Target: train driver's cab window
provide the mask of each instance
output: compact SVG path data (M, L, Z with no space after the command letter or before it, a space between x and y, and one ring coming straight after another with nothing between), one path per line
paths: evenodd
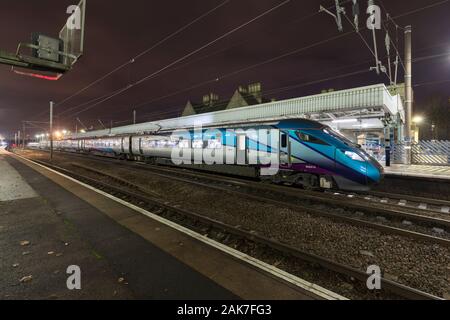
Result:
M308 134L298 131L297 134L298 138L302 141L307 142L312 144L325 145L329 146L329 144L320 139Z

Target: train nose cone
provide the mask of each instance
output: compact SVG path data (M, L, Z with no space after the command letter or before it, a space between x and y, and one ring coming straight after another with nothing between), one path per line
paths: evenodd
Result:
M380 183L384 175L384 170L381 166L377 166L372 163L368 162L367 165L367 172L368 182L371 184L376 184Z

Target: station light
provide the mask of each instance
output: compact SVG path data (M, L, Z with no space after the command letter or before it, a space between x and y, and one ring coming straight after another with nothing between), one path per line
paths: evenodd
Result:
M335 124L344 123L351 123L358 122L358 119L335 119L337 120L333 120L334 125Z
M62 133L64 135L66 135L68 133L67 130L63 130Z
M413 122L417 124L419 124L423 123L425 119L421 116L416 116L415 118L414 116Z
M422 116L417 116L413 118L413 123L418 124L419 124L423 123L424 119Z
M359 125L353 125L354 128L361 128L366 129L372 127L373 127L373 125L367 124L361 124Z
M81 131L80 129L80 133L86 133L86 130L82 129Z

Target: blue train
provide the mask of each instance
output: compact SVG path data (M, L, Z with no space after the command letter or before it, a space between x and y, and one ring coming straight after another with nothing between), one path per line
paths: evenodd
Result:
M303 186L308 189L339 189L353 191L366 191L382 180L384 172L381 165L359 146L355 144L330 128L317 122L304 119L292 119L272 122L230 124L225 126L204 128L200 131L189 128L182 130L161 131L143 134L86 138L73 138L54 142L55 149L73 152L94 154L130 160L144 161L148 163L157 163L162 160L166 162L173 161L175 155L180 156L178 160L184 159L184 165L192 166L200 169L236 174L246 169L261 180L269 180L275 183L285 183ZM277 171L272 175L264 175L260 173L268 166L268 161L276 155ZM48 142L41 142L41 148L48 148ZM214 162L210 164L204 156L209 156ZM260 132L268 132L263 140Z

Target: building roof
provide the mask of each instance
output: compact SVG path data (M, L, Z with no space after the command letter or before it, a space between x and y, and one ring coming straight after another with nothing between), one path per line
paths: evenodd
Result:
M271 100L263 97L261 97L261 102L257 100L255 96L251 94L244 94L240 93L244 100L247 102L248 106L256 105L261 104L267 103L271 102Z
M196 103L191 103L192 106L197 115L198 114L208 113L220 111L226 109L227 106L229 102L228 100L224 101L220 101L214 102L210 104Z

